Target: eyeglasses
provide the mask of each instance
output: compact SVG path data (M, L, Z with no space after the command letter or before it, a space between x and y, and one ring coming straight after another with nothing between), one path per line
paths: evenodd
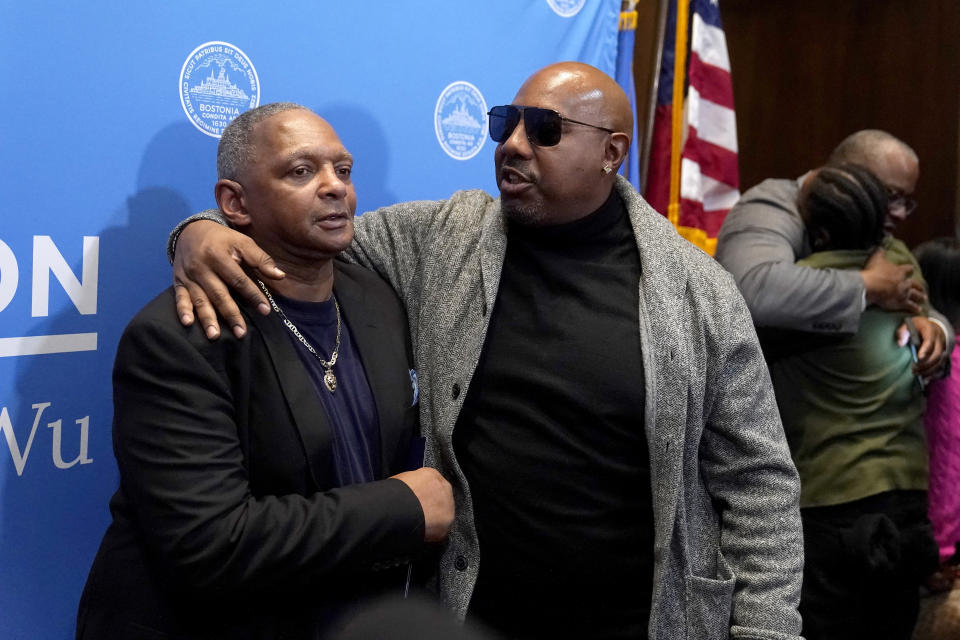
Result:
M905 217L909 215L917 208L917 201L909 197L904 193L894 189L887 189L888 201L888 208L892 210L901 209Z
M498 143L506 142L520 121L522 116L528 141L536 146L545 147L557 145L561 139L563 122L578 124L602 130L611 133L616 133L611 129L570 119L562 116L559 112L545 108L509 105L494 106L488 113L489 132L492 139Z

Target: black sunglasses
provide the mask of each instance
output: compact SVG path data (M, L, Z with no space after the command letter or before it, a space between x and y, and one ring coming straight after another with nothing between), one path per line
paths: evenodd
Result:
M506 142L520 121L522 116L527 138L531 144L542 147L547 147L557 145L561 139L563 122L578 124L602 130L611 133L616 133L611 129L570 119L562 116L559 112L545 108L509 105L492 107L488 113L489 132L492 139L498 143Z

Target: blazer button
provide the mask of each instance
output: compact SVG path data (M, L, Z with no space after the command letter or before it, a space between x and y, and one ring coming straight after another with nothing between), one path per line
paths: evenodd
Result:
M468 567L468 562L466 558L462 555L458 555L454 562L454 566L456 570L461 571L465 571Z
M452 387L452 398L455 400L459 397L460 393L460 387L458 383L454 383Z

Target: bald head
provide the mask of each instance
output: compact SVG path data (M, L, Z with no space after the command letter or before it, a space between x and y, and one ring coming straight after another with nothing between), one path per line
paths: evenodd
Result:
M829 165L856 164L867 168L879 177L884 184L892 191L904 194L912 194L919 174L919 164L917 155L907 144L890 134L881 130L868 129L855 132L846 138L838 145L829 158Z
M917 163L918 159L916 153L904 142L883 130L868 129L855 132L843 140L834 150L829 159L829 164L842 164L847 163L867 166L872 162L893 153L902 154Z
M911 212L913 207L904 205L914 191L919 175L919 163L917 155L907 144L883 130L868 129L855 132L842 141L833 152L828 160L830 165L854 164L867 168L878 177L887 189L890 196L890 206L886 226L887 231L892 232Z
M551 64L537 71L525 81L518 92L518 96L525 93L533 92L550 95L563 102L567 108L559 109L565 116L580 119L580 116L587 117L589 122L631 136L633 129L633 115L627 95L615 80L605 73L590 65L573 61Z

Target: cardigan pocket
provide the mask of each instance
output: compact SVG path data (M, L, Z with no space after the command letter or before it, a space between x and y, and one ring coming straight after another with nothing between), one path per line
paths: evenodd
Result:
M687 638L699 640L726 640L729 636L733 594L735 583L735 578L728 564L718 550L718 578L714 579L690 575L686 576L687 606Z

